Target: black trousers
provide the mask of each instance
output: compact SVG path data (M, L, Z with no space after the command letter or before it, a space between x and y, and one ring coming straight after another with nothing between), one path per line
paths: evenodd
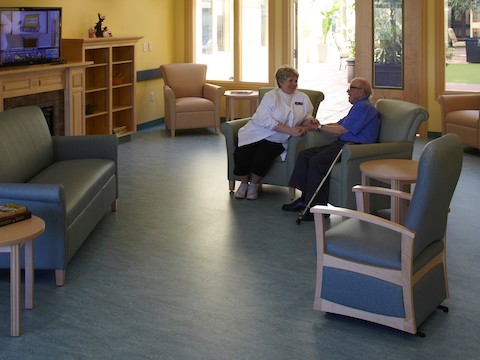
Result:
M238 176L244 176L252 173L261 177L264 177L271 166L275 158L281 154L285 150L282 144L264 140L235 148L234 159L235 163L234 174Z
M339 152L347 142L338 140L330 144L318 147L309 148L302 151L298 154L293 172L290 179L289 185L302 191L302 196L307 202L311 199L323 178L325 177L332 163L335 159ZM329 187L329 181L327 179L315 198L312 202L311 206L316 205L326 205L328 201Z

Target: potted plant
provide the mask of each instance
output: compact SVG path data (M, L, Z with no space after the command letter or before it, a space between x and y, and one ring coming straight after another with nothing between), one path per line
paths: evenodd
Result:
M322 19L321 25L322 27L322 37L321 42L319 45L319 62L325 62L327 58L327 48L328 50L327 38L332 26L333 19L335 15L340 9L339 5L335 2L329 10L321 11Z
M402 88L402 77L403 39L402 26L401 1L397 0L375 0L374 27L374 60L375 86L385 87Z
M347 45L349 54L349 58L346 59L347 69L347 82L350 83L351 81L355 76L355 41L351 40L350 39L348 47Z
M446 66L450 65L449 64L449 61L454 57L455 53L455 48L447 46L446 49L445 55L446 59Z

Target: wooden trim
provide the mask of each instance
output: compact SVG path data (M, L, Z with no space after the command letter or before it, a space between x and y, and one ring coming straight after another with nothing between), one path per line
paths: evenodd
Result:
M195 10L196 12L195 0L185 0L184 17L185 15L185 37L184 41L185 47L184 45L185 62L193 62L194 58L194 45L193 47L195 37L194 30L196 26L195 21Z
M435 91L434 98L437 99L445 90L445 69L446 65L445 58L445 34L444 11L444 1L438 1L433 3L435 15L435 30L436 34L435 41Z
M318 308L315 310L320 310L325 312L334 313L340 314L376 323L401 330L412 334L416 334L416 329L415 325L403 318L401 318L372 313L344 306L324 299L320 299L318 303Z

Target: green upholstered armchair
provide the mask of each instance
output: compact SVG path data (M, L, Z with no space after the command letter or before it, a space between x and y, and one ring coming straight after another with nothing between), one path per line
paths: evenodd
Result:
M388 99L379 99L376 104L381 120L381 127L378 142L374 144L346 144L343 149L341 161L334 166L329 181L329 203L333 205L352 209L356 208L355 196L352 191L352 187L361 183L361 174L359 166L364 161L376 159L412 159L414 140L420 124L428 119L429 115L426 109L419 105L404 101ZM306 134L306 147L320 146L334 141L336 137L319 132L310 132ZM372 210L383 208L381 203L372 203Z
M317 274L314 309L330 313L340 314L381 324L414 334L427 317L449 296L447 278L445 237L450 203L461 172L463 155L463 147L457 134L447 134L428 143L423 150L419 160L417 181L413 194L389 189L366 186L355 186L355 190L358 195L359 211L329 206L315 206L311 209L315 217L317 256ZM374 193L410 199L410 205L403 225L363 212L364 193ZM327 230L324 223L324 213L342 216L345 220Z
M276 158L266 176L262 178L261 183L288 187L290 176L293 170L298 152L305 148L305 137L289 137L287 156L283 162L280 157ZM235 188L235 181L241 179L233 174L234 166L234 153L238 140L238 130L246 124L252 117L240 119L222 123L219 130L224 134L226 142L228 165L227 175L229 182L229 188L232 193ZM324 94L320 91L302 89L298 89L308 95L313 105L313 116L315 117L320 104L324 99ZM273 89L272 87L259 88L259 103L265 93ZM290 197L294 199L295 190L290 188Z

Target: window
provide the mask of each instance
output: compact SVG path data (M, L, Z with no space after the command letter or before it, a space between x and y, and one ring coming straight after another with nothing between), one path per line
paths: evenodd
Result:
M445 0L445 6L444 13L447 18L445 22L445 91L478 91L480 80L480 8L477 2L453 0Z
M403 0L375 0L373 3L373 16L374 20L373 39L373 67L374 71L373 86L380 88L403 88Z
M269 83L269 0L194 0L194 20L193 62L208 64L207 76L208 80L239 82L248 82Z

